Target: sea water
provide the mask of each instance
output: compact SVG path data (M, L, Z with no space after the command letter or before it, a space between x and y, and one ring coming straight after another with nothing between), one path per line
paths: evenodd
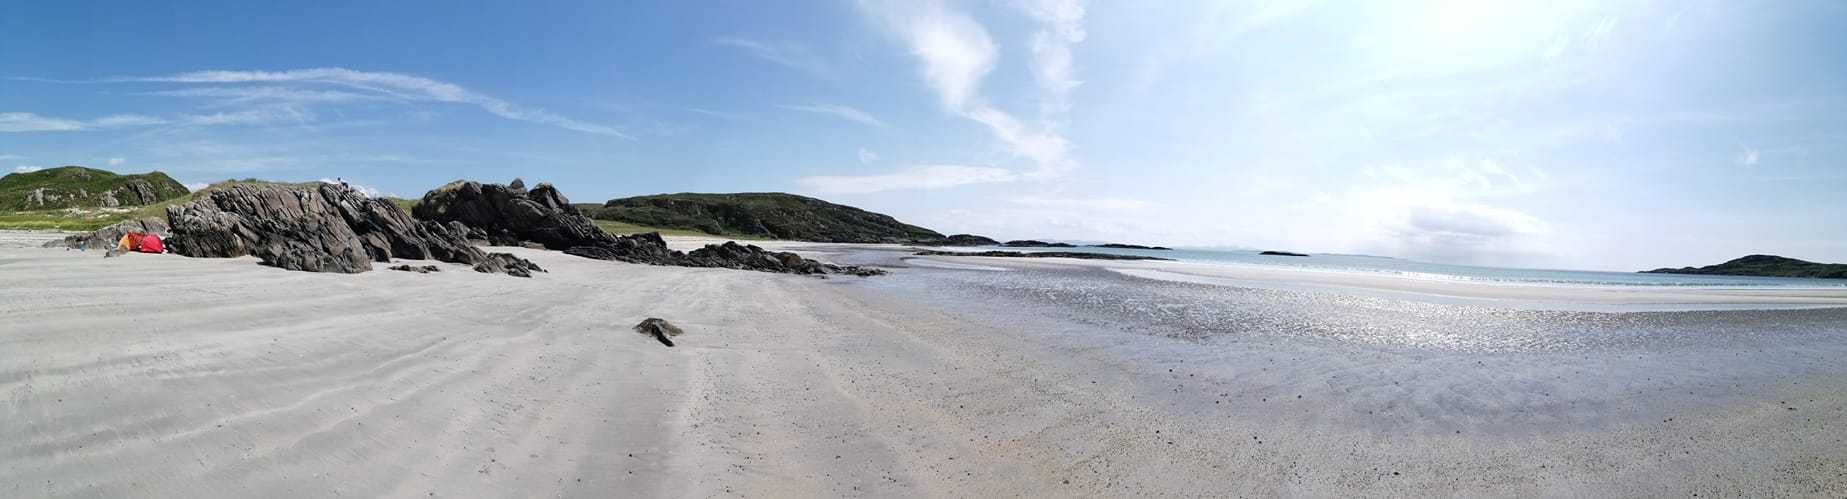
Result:
M1401 277L1434 280L1568 285L1669 286L1784 286L1807 287L1828 286L1847 287L1847 280L1828 279L1668 274L1486 267L1434 263L1386 257L1336 254L1317 254L1307 257L1263 255L1256 251L1184 249L1166 250L1144 250L1094 247L1054 248L983 247L979 248L946 248L952 250L1073 251L1159 257L1194 263L1271 266L1392 275Z

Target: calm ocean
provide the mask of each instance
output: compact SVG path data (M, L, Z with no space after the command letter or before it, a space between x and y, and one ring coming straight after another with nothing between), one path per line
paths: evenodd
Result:
M1628 273L1620 272L1483 267L1432 263L1384 257L1330 254L1315 254L1309 257L1269 256L1250 251L1180 249L1170 250L1140 250L1088 247L1074 248L1017 248L981 247L980 250L1053 251L1075 251L1160 257L1196 263L1295 267L1322 270L1388 274L1421 279L1500 282L1563 285L1682 286L1847 286L1847 279L1825 279ZM945 248L964 251L969 248Z

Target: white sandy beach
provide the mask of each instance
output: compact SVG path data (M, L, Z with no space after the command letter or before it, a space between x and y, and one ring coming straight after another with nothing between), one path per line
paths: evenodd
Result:
M1149 336L1101 336L1069 326L937 309L881 295L857 278L820 279L742 271L640 266L582 259L546 251L507 249L550 270L531 279L475 273L455 264L429 275L381 270L355 275L310 274L262 267L249 258L215 260L139 254L107 259L97 254L9 246L0 256L0 497L724 497L1539 496L1839 496L1847 487L1847 378L1839 369L1762 381L1761 397L1707 397L1687 406L1624 400L1634 393L1699 388L1733 378L1643 379L1617 356L1595 358L1622 379L1553 379L1552 357L1489 357L1503 368L1462 368L1462 357L1424 357L1255 342L1197 345ZM666 318L689 331L670 349L627 329L647 316ZM1320 352L1355 360L1338 370L1296 370L1275 361ZM1367 376L1384 364L1405 365L1403 379ZM1549 403L1527 388L1568 387ZM982 265L1060 265L1064 263L981 261ZM1552 426L1507 426L1506 421L1554 421ZM1836 303L1831 293L1793 301Z

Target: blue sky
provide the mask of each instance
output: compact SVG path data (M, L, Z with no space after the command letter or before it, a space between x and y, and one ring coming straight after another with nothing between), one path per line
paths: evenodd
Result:
M0 3L0 169L80 164L128 172L162 170L189 184L248 177L293 181L340 177L383 193L412 197L455 178L556 183L576 202L664 192L789 191L867 208L935 229L988 235L1379 254L1442 262L1619 270L1714 263L1754 252L1847 263L1847 33L1847 3L1820 1L1386 1L1085 2L1076 0L785 2L353 2Z

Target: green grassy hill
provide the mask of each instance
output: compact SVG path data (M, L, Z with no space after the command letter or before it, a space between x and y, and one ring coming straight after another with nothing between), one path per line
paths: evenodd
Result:
M130 207L87 209L24 210L14 211L0 210L0 229L22 229L39 230L57 228L68 231L82 231L93 230L127 220L152 217L166 219L166 207L190 202L226 186L237 184L274 184L308 186L315 185L319 182L288 183L264 181L251 178L240 180L229 179L210 185L203 189L142 206Z
M685 230L726 237L746 237L804 241L853 243L904 242L917 239L935 239L944 237L935 231L901 222L889 216L807 197L782 193L701 194L683 193L633 197L612 200L602 205L577 205L593 219L657 228Z
M54 210L72 208L105 208L143 206L186 195L188 189L164 173L154 172L143 174L119 175L109 171L78 166L67 166L31 172L13 173L0 177L0 211Z
M1702 267L1664 268L1641 272L1647 273L1784 277L1825 278L1847 279L1847 264L1835 264L1819 263L1771 255L1749 255L1720 264Z

